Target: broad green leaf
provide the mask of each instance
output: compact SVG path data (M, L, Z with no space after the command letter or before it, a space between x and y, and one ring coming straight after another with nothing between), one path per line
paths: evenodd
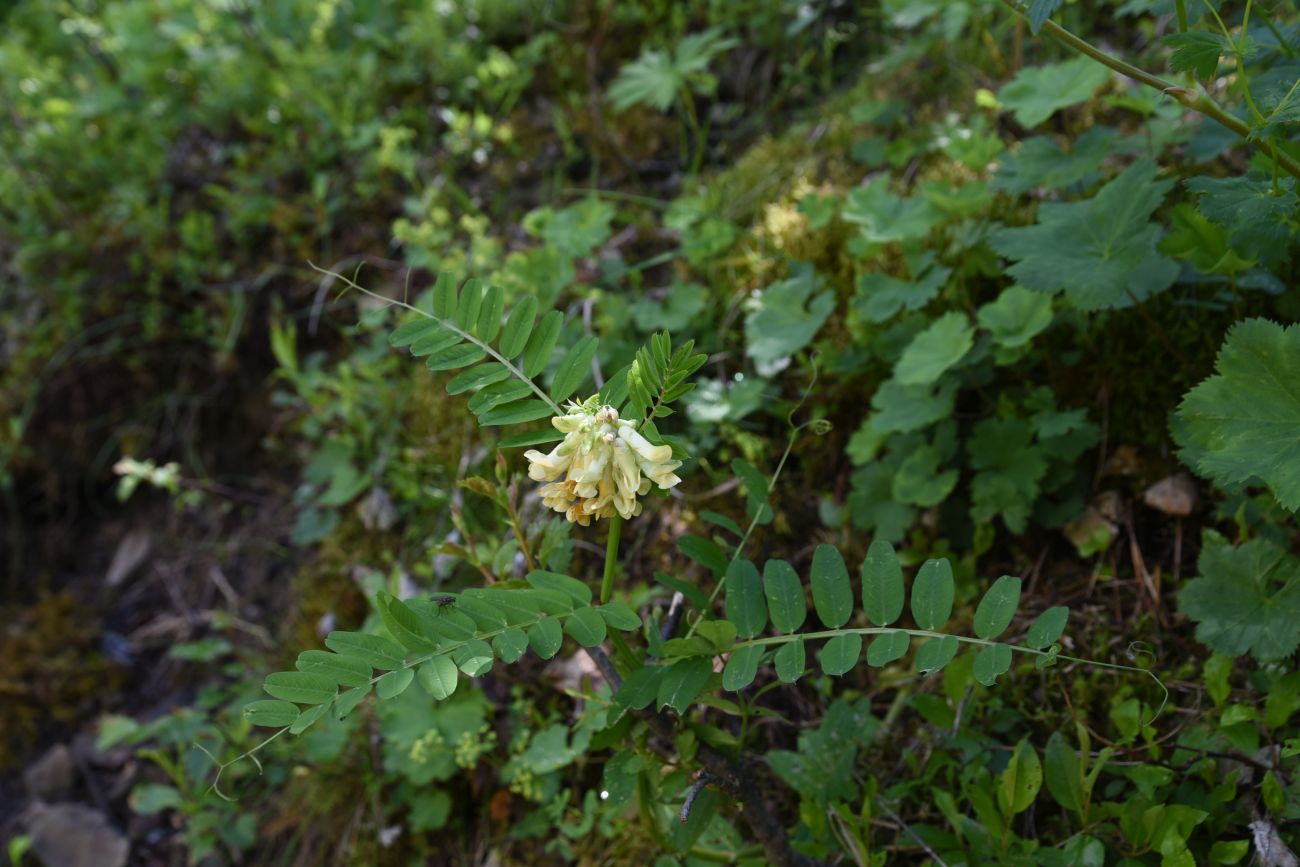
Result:
M490 362L469 369L455 376L446 384L447 393L454 395L507 379L510 375L509 370L503 365L498 362Z
M954 467L940 471L941 458L938 450L931 445L923 444L914 451L899 465L893 480L893 496L897 501L927 508L933 507L944 501L954 488L958 479L958 472Z
M835 308L835 293L825 289L825 283L809 265L797 268L794 276L768 286L751 299L750 309L745 318L745 332L746 354L760 367L772 364L799 351L810 343Z
M1061 63L1025 67L997 93L999 102L1014 113L1018 123L1027 128L1032 128L1046 120L1059 109L1090 99L1095 91L1110 79L1110 72L1098 62L1086 57L1081 56Z
M410 668L405 668L389 672L378 679L375 685L376 693L381 700L386 700L394 698L402 694L410 685L414 678L415 670Z
M764 564L763 585L772 622L775 628L782 633L790 634L799 630L806 618L806 601L804 591L798 575L790 564L783 560L769 560Z
M713 672L711 657L692 657L679 660L668 666L658 684L657 695L658 708L671 707L680 714L684 714L705 686Z
M918 386L908 386L891 379L881 384L872 397L871 406L874 411L869 420L870 427L882 436L892 433L905 433L925 427L951 415L957 389L955 381L942 381L937 384ZM860 458L853 454L853 447L851 443L850 454L856 464L866 464L871 462L871 458Z
M918 649L915 660L915 666L920 674L931 674L941 670L955 657L960 643L952 635L927 639Z
M895 242L917 241L925 238L942 220L942 214L924 196L900 197L890 189L890 175L882 174L868 183L854 188L846 196L841 216L846 222L857 225L862 239L868 244L879 245Z
M504 309L504 293L501 287L496 285L489 285L485 293L474 330L475 335L486 343L491 343L495 338L501 326L501 322Z
M488 673L493 666L495 656L491 647L486 641L476 639L470 641L452 651L452 658L460 670L470 677L479 677ZM590 613L591 609L583 609Z
M878 539L872 542L862 566L863 606L868 617L875 626L888 626L898 619L902 612L904 599L904 589L901 567L893 548L888 542Z
M551 310L543 316L529 337L524 351L523 368L525 375L531 378L535 377L545 369L553 353L563 325L563 316L558 310Z
M938 380L943 373L963 358L972 348L974 340L974 331L965 312L951 311L939 317L924 330L915 336L903 352L894 368L894 378L902 385L921 386L928 385Z
M999 644L994 644L985 647L976 654L972 670L977 681L986 686L992 686L996 681L997 677L1009 670L1012 658L1012 651L1007 645Z
M1230 246L1228 230L1211 221L1190 204L1184 202L1176 205L1170 214L1170 232L1163 238L1158 247L1161 252L1172 257L1189 261L1193 267L1203 274L1234 275L1250 268L1256 261L1241 256Z
M1235 548L1215 532L1206 532L1198 564L1199 576L1188 582L1179 594L1180 609L1197 624L1196 638L1220 655L1241 656L1248 652L1261 662L1287 658L1295 653L1300 637L1300 560L1271 540L1256 537Z
M370 681L373 667L367 662L359 658L318 650L308 650L301 652L294 666L300 671L316 674L330 678L337 684L350 687L367 685Z
M291 672L278 672L268 675L264 680L263 689L273 697L289 702L307 705L318 705L333 699L337 691L335 682L332 678L317 674L295 671Z
M551 397L558 402L562 402L573 394L592 373L591 366L599 340L593 336L586 336L566 353L557 370L551 388Z
M527 635L517 627L509 627L494 637L492 641L492 647L496 655L506 664L510 664L518 660L525 653L529 646Z
M764 649L761 645L747 645L736 649L730 654L724 668L722 681L724 689L735 692L745 688L754 680Z
M543 659L551 659L561 647L563 640L563 628L558 618L554 617L546 617L528 630L528 638L530 646Z
M603 642L607 634L606 622L593 608L579 608L565 620L564 631L578 642L582 647L591 647L596 646Z
M725 581L725 603L726 619L735 624L739 637L747 639L755 637L765 629L767 622L767 611L761 578L754 564L746 558L733 560L727 571Z
M1064 606L1057 606L1046 609L1035 620L1028 631L1025 642L1028 647L1041 650L1049 647L1059 639L1065 628L1068 618L1069 609Z
M1216 73L1221 55L1228 51L1229 45L1221 34L1200 30L1168 34L1162 40L1175 48L1169 62L1171 67L1175 72L1192 72L1198 79L1211 79Z
M1021 578L1004 575L997 580L984 595L977 608L973 623L974 632L980 639L991 640L1002 634L1010 624L1016 612L1019 603L1021 588Z
M823 624L830 629L838 628L848 621L853 609L853 596L847 568L839 551L831 545L821 544L815 549L811 570L810 582L815 610Z
M1067 148L1063 150L1055 135L1043 135L1023 140L1014 155L1004 155L999 158L1000 165L992 182L993 188L1003 190L1014 196L1021 196L1039 187L1055 190L1063 189L1077 185L1091 185L1104 159L1113 149L1117 131L1108 126L1092 126Z
M881 323L890 319L902 311L920 310L936 298L951 274L951 269L935 265L913 280L900 279L878 271L869 272L859 276L856 285L856 293L852 302L852 310L855 315L868 322Z
M529 399L492 407L478 416L479 424L485 426L514 425L552 416L554 411L550 404L540 399Z
M1159 206L1172 182L1155 180L1156 166L1152 160L1143 157L1114 179L1089 200L1066 203L1047 202L1039 206L1037 225L1005 229L992 236L991 243L997 252L1017 261L1006 271L1026 288L1044 293L1064 292L1071 305L1083 311L1128 307L1167 289L1177 277L1178 265L1155 251L1163 230L1149 220L1153 211Z
M635 631L642 627L642 620L629 605L620 601L614 600L595 609L610 627L623 631Z
M785 683L792 683L798 680L803 673L806 667L804 642L802 638L796 638L782 645L774 657L774 665L778 678Z
M904 631L893 631L880 634L874 638L868 648L866 657L868 665L875 667L882 667L887 664L903 657L908 651L910 644L910 636Z
M298 706L289 701L279 700L260 700L249 703L244 707L243 714L246 721L251 725L278 728L282 728L293 725L297 720L300 714Z
M990 332L995 342L1004 349L1017 349L1027 344L1050 325L1053 319L1052 300L1049 296L1017 286L1012 286L1002 291L996 300L980 307L977 314L978 325Z
M428 356L426 360L426 365L430 370L437 371L456 369L470 365L482 360L487 355L483 349L470 343L461 343L439 351Z
M420 685L433 699L440 701L450 697L456 690L459 678L459 671L454 661L444 653L434 656L417 669L416 675Z
M1224 487L1241 486L1257 478L1269 487L1280 504L1292 512L1300 509L1300 324L1284 328L1265 319L1249 319L1231 328L1216 358L1216 373L1189 391L1178 408L1174 432L1186 460L1201 473Z
M1027 524L1031 508L1038 496L1040 482L1048 470L1047 454L1042 447L1033 442L1034 433L1030 422L1020 418L995 418L983 419L975 425L966 444L971 466L977 472L971 483L972 504L971 515L977 522L987 522L1000 515L1010 530L1017 533L1022 532Z
M1047 787L1053 798L1064 808L1077 812L1081 812L1084 802L1084 797L1080 761L1075 751L1067 742L1060 732L1053 732L1048 741L1044 759L1044 776Z
M1022 739L1017 745L1009 763L1000 776L997 796L1001 812L1006 818L1024 811L1032 804L1040 789L1043 781L1043 772L1036 750L1028 743L1027 739Z
M523 351L532 332L538 304L537 298L532 295L526 295L518 303L508 318L499 342L499 349L502 356L507 359L513 359Z
M567 575L541 570L536 570L526 575L526 581L533 587L560 591L573 599L578 605L585 606L590 604L593 597L592 590L584 583Z
M918 627L925 630L937 630L943 627L951 615L954 600L955 586L950 562L946 559L928 559L920 568L913 583L911 601L911 611Z
M848 633L835 636L828 640L819 653L819 660L825 673L832 676L839 676L854 668L861 657L863 640L859 633Z
M1260 172L1253 172L1247 175L1222 178L1202 177L1189 179L1185 184L1188 190L1199 197L1198 209L1203 215L1228 231L1228 239L1233 248L1249 259L1255 259L1270 267L1280 264L1286 257L1296 230L1296 213L1300 203L1295 190L1296 180L1288 178L1279 180Z
M633 671L625 677L615 696L615 703L638 710L642 710L651 704L658 694L660 683L668 666L655 666L643 666Z

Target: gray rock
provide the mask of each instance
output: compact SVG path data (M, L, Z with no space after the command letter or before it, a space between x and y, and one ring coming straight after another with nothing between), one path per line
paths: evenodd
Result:
M24 770L23 775L24 784L29 794L34 799L49 802L59 801L68 797L76 781L77 769L73 754L65 745L59 744L49 750L34 763Z
M130 846L128 839L110 824L104 814L83 805L68 803L50 805L36 804L26 814L26 830L32 841L31 851L45 867L126 867Z

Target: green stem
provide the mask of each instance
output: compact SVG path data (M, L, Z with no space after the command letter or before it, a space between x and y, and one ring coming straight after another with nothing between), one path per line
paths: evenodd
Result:
M1186 0L1175 0L1175 5L1179 31L1181 33L1188 32L1189 24L1186 7Z
M601 605L609 602L612 594L614 578L617 564L617 559L623 519L619 514L615 513L610 519L607 540L606 552L600 598Z
M1213 119L1242 137L1248 139L1252 129L1245 123L1229 114L1203 92L1196 92L1153 75L1105 52L1049 20L1044 24L1040 32L1046 32L1067 46L1132 79L1169 95L1186 107ZM1259 139L1252 142L1290 174L1300 180L1300 163L1267 140ZM1003 4L1022 17L1027 14L1015 0L1002 0Z

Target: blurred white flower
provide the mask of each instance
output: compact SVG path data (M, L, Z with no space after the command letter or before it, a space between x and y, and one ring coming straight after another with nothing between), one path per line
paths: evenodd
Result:
M665 490L681 482L674 472L682 463L672 459L671 446L653 445L640 434L632 421L620 419L614 406L596 406L594 401L581 405L570 403L568 414L552 418L554 427L566 436L549 454L530 449L526 454L531 479L549 482L538 491L547 506L566 515L568 520L587 526L592 519L611 518L616 512L625 519L639 514L642 507L637 498L649 491L652 483Z

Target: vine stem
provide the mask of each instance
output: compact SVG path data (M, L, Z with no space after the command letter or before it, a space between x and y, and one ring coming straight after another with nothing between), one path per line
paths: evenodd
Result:
M418 314L434 321L441 327L456 334L462 338L478 347L508 369L513 376L523 382L558 415L565 414L559 405L529 377L509 360L496 351L491 345L461 328L451 321L437 316L404 301L399 301L380 294L361 286L347 277L309 262L310 266L318 272L334 277L354 289L376 299Z
M1106 52L1048 19L1041 29L1062 43L1125 76L1169 95L1186 107L1211 118L1254 144L1292 176L1300 180L1300 163L1265 139L1250 140L1251 129L1247 124L1229 114L1203 91L1195 91L1153 75ZM1026 17L1026 12L1016 0L1002 0L1003 4L1019 16Z
M604 568L600 596L600 604L606 604L611 598L616 567L623 520L621 515L616 512L609 520Z

